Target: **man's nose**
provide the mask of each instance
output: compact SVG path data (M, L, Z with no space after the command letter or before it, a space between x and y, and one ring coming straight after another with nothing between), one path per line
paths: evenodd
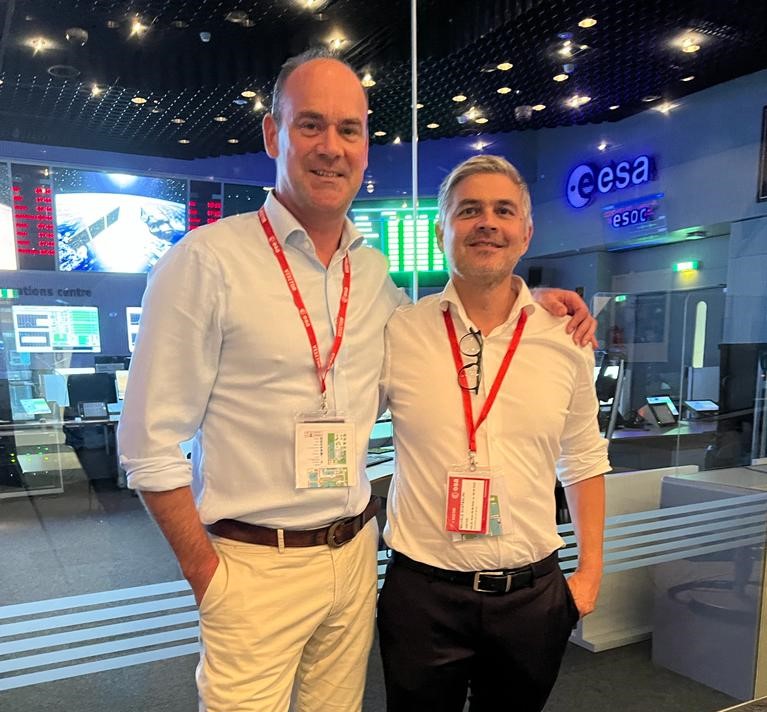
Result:
M334 126L330 126L322 133L322 139L318 145L318 149L321 154L331 157L335 157L341 154L341 138Z
M481 211L478 216L476 225L477 229L481 230L494 231L498 229L498 224L497 217L492 209L488 208Z

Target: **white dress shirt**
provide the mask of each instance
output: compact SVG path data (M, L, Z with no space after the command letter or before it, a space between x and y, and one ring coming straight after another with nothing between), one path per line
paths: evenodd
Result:
M477 467L495 467L503 474L501 487L506 503L501 510L503 534L455 542L445 528L447 470L454 465L468 466L468 443L461 392L442 313L448 307L459 339L475 326L466 314L452 282L441 293L396 310L386 329L387 356L382 381L392 416L397 459L389 496L385 539L389 547L423 563L451 570L472 571L522 566L541 559L564 545L555 528L555 476L566 486L609 470L606 441L600 436L597 423L598 404L593 383L593 350L576 346L564 329L568 319L555 317L535 305L522 279L513 277L517 298L507 321L483 337L482 372L479 395L471 395L475 423L494 380L523 308L529 313L525 330L491 411L477 433Z
M395 307L406 299L389 278L384 255L362 245L363 237L347 219L339 248L326 269L318 259L311 238L292 215L271 193L264 206L287 258L312 321L324 364L332 345L341 292L343 255L350 254L351 286L344 339L334 367L327 379L328 407L343 413L355 424L359 477L355 487L316 490L296 489L294 466L295 415L319 410L320 388L307 334L281 270L255 212L228 218L193 231L163 256L149 277L119 430L120 459L132 488L160 492L191 484L203 524L229 517L260 525L292 529L314 528L363 511L371 492L364 471L368 437L378 409L378 384L382 367L384 325ZM178 444L194 437L191 462L183 458Z

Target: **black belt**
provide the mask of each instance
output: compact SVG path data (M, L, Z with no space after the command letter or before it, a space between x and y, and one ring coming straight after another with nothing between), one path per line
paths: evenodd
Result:
M231 519L222 519L206 526L207 531L221 537L247 543L279 547L281 545L287 547L306 547L324 545L337 548L351 541L380 508L380 499L373 495L364 510L356 516L338 520L325 527L308 530L275 529Z
M426 575L460 585L470 587L475 591L483 593L506 593L533 586L534 580L539 577L554 571L558 566L558 554L556 550L544 559L520 568L466 572L443 569L418 562L399 552L393 551L390 561L395 564Z

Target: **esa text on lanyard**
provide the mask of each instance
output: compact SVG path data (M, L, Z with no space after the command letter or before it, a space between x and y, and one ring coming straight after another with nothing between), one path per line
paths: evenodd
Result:
M287 259L263 207L257 212L269 244L281 268L284 277L307 333L320 387L320 413L299 414L296 419L295 447L296 467L296 487L301 488L347 487L356 485L356 441L353 423L348 421L339 413L328 414L326 378L333 366L341 347L344 333L351 283L351 268L348 254L343 257L343 278L340 302L335 324L335 338L326 362L323 366L317 339L310 317Z

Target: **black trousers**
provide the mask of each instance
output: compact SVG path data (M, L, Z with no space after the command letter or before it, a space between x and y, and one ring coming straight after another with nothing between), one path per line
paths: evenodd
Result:
M465 585L453 583L412 570L396 563L389 566L379 599L377 620L386 687L388 712L462 712L468 692L471 712L539 712L543 707L556 679L569 635L578 619L578 611L559 568L534 580L533 586L504 594L480 593Z

